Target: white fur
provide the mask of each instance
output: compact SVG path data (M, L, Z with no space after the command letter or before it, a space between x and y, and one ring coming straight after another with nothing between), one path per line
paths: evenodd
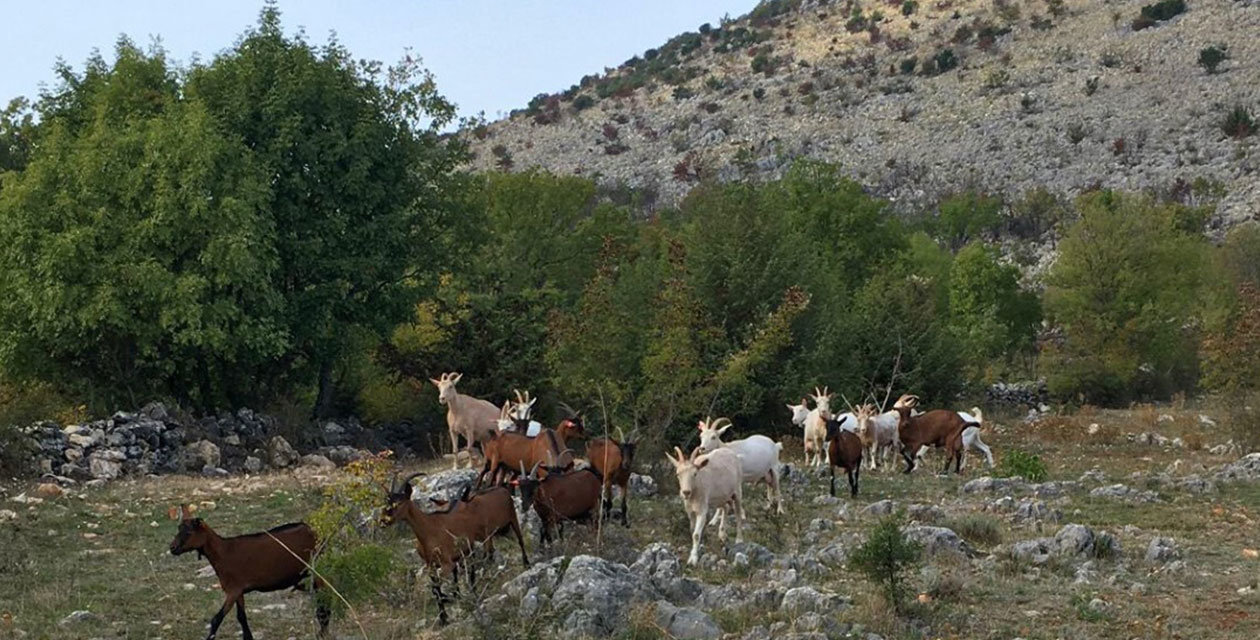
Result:
M452 442L453 468L458 468L458 436L463 436L466 442L465 449L468 454L468 465L472 468L472 447L474 442L482 442L492 436L497 428L497 423L500 413L499 408L490 402L467 395L459 394L454 386L462 378L462 374L451 373L442 375L441 379L429 379L437 386L439 394L439 403L447 406L448 431Z
M785 513L782 504L778 471L781 445L762 435L753 435L747 438L726 443L722 443L721 436L732 426L728 424L719 428L714 428L715 422L702 422L700 430L700 449L702 453L709 453L724 448L735 452L738 456L741 464L742 480L750 483L763 482L767 483L767 498L779 514Z
M745 517L742 502L741 463L736 453L730 449L722 448L708 454L694 456L690 459L685 459L680 449L676 448L677 458L666 456L674 466L680 489L680 494L692 533L692 545L687 563L692 566L698 563L702 532L712 510L718 513L719 539L726 542L724 511L730 504L736 517L736 542L742 542L742 521Z

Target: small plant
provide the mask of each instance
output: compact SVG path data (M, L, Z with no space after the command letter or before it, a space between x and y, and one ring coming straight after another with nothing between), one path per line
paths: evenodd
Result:
M595 104L595 98L587 94L583 94L574 99L572 104L574 111L581 111L593 107Z
M1032 482L1043 482L1048 476L1046 468L1039 456L1017 449L1012 449L1001 460L996 473L998 477L1020 477Z
M1081 122L1072 122L1067 127L1066 132L1068 140L1073 144L1078 144L1084 140L1088 134L1087 128Z
M602 134L608 141L617 140L619 135L619 128L610 123L605 123L602 127Z
M752 93L753 98L759 101L763 100L766 96L766 92L763 87L759 87L754 89Z
M767 52L761 52L754 56L750 64L751 70L755 73L761 73L768 77L773 75L778 66L778 61Z
M1168 20L1186 11L1186 5L1185 0L1161 0L1160 2L1142 7L1139 16L1133 20L1132 25L1133 31L1138 31L1155 26L1160 22Z
M672 96L674 99L680 101L688 99L695 96L694 91L685 86L678 86L673 89Z
M1083 90L1085 96L1091 96L1095 94L1099 88L1100 78L1099 76L1092 76L1086 80Z
M924 68L925 73L929 73L933 75L945 73L957 67L959 63L959 61L953 50L948 48L942 50L932 57L931 62L931 72L926 64Z
M899 613L903 612L907 602L907 581L909 573L921 563L922 546L906 538L902 531L903 516L898 514L885 518L873 528L867 540L853 552L849 559L849 566L864 575L879 587L885 599Z
M622 143L612 143L614 144L609 144L604 147L604 151L606 155L618 155L630 149L628 146Z
M949 520L943 525L953 530L969 542L980 545L993 546L1002 543L1002 534L1000 525L996 519L987 515L976 513L963 515Z
M507 171L513 167L514 163L512 155L505 145L499 144L492 147L491 151L496 159L496 165L500 170Z
M1227 52L1225 45L1211 45L1200 50L1198 60L1198 64L1204 68L1208 74L1215 74L1220 64L1229 58Z
M1120 156L1124 154L1127 146L1125 139L1121 137L1113 140L1112 145L1112 151L1114 156Z
M981 82L985 88L992 89L999 89L1005 86L1009 80L1009 73L1006 69L1000 68L994 68L986 71Z
M914 73L917 63L917 57L911 57L902 60L899 65L901 73L907 75Z
M901 4L901 12L903 16L911 16L917 11L919 4L914 0L907 0Z
M1227 135L1238 140L1246 138L1256 133L1257 128L1253 113L1245 106L1240 104L1235 106L1227 115L1221 124L1222 131Z
M726 84L724 80L716 76L710 75L705 80L705 86L712 91L719 91L724 88L725 84Z

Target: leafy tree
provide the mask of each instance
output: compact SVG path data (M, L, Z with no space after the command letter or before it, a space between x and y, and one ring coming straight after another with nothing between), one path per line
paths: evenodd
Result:
M28 100L21 98L15 98L4 108L0 110L0 188L3 188L3 175L6 171L19 170L25 167L30 151L35 130L35 124Z
M1137 397L1158 397L1193 386L1196 374L1195 337L1190 329L1200 315L1198 304L1207 267L1206 241L1177 227L1172 205L1157 205L1144 198L1105 191L1084 195L1076 203L1081 215L1062 242L1060 257L1049 275L1045 303L1048 314L1063 331L1063 339L1042 353L1052 392L1062 397L1077 397L1092 403L1115 403Z
M907 582L910 574L922 561L922 545L906 538L902 530L904 519L902 513L883 518L872 530L866 541L857 548L849 558L850 567L864 575L879 587L886 601L899 613L903 612L908 600Z
M957 249L972 240L997 229L1001 221L1002 201L999 197L973 191L968 191L947 197L939 204L939 216L935 223L936 235L948 243L952 248Z
M1020 273L1017 267L999 262L995 251L980 244L973 243L959 252L954 261L949 282L950 309L956 334L960 336L974 366L983 367L985 363L1022 352L1030 352L1034 346L1035 333L1041 318L1040 305L1036 294L1023 290L1019 284Z

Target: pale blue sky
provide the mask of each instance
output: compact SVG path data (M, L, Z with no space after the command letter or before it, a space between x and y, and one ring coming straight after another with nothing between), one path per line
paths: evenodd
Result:
M322 44L332 30L356 57L396 62L410 46L436 75L440 91L459 105L461 116L484 111L488 118L525 105L535 94L565 89L586 74L601 72L605 66L615 66L676 34L709 21L716 26L723 15L740 16L756 5L756 0L426 0L396 1L280 0L285 29L304 27L311 41ZM41 83L52 83L52 67L59 55L78 69L95 47L110 57L118 35L125 33L142 46L158 35L173 58L184 63L196 52L204 60L233 43L237 34L255 22L263 0L168 1L148 0L103 1L43 0L5 3L5 24L0 36L0 105L19 95L36 96Z

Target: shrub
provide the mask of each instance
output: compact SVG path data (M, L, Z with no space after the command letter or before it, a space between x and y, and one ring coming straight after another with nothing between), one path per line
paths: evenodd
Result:
M1038 456L1019 449L1013 449L1004 455L997 468L996 475L1000 477L1020 477L1032 482L1043 482L1048 476L1045 465Z
M695 94L693 90L685 86L680 86L673 88L672 97L676 100L685 100L694 97Z
M1240 397L1230 403L1226 418L1228 431L1232 439L1241 446L1244 451L1255 451L1260 450L1260 393L1253 393L1246 397Z
M917 57L911 57L902 60L899 65L900 73L908 75L913 73L917 65Z
M1088 131L1084 124L1077 122L1071 122L1068 126L1066 131L1068 140L1073 144L1078 144L1084 140L1088 135Z
M572 106L575 111L581 111L593 107L596 101L591 95L583 94L574 99Z
M914 0L907 0L901 4L901 12L903 16L909 16L915 13L918 8L918 3Z
M491 151L496 159L496 166L500 169L506 171L511 169L514 164L512 155L505 145L499 144L492 147Z
M944 525L953 530L970 543L986 546L993 546L1002 543L1002 534L1000 525L996 519L991 516L977 513L970 513L947 520Z
M899 613L905 610L908 574L921 563L922 546L906 538L902 531L903 516L899 514L885 518L873 528L866 541L854 551L849 560L849 566L864 575L878 586L887 602Z
M762 73L768 77L773 75L778 65L778 61L767 52L762 52L755 55L750 63L751 70L755 73Z
M1226 135L1240 140L1256 133L1256 125L1253 113L1245 106L1240 104L1234 107L1221 123L1221 129Z
M619 128L610 123L605 123L602 127L602 136L608 140L616 140L619 135Z
M765 99L766 92L763 87L759 87L753 90L752 95L755 99L759 101Z
M939 74L944 73L957 67L959 63L959 61L953 50L948 48L940 51L932 58L934 65L935 73Z
M618 155L630 149L627 145L620 143L615 143L604 146L604 151L606 155Z
M1186 11L1187 7L1185 0L1161 0L1161 1L1151 5L1144 6L1140 11L1140 16L1157 21L1166 21Z
M1214 74L1221 63L1228 58L1228 54L1224 45L1212 45L1200 50L1198 58L1198 64L1203 67L1210 74Z
M1095 94L1099 86L1100 80L1100 76L1092 76L1086 80L1083 90L1085 96L1091 96Z

